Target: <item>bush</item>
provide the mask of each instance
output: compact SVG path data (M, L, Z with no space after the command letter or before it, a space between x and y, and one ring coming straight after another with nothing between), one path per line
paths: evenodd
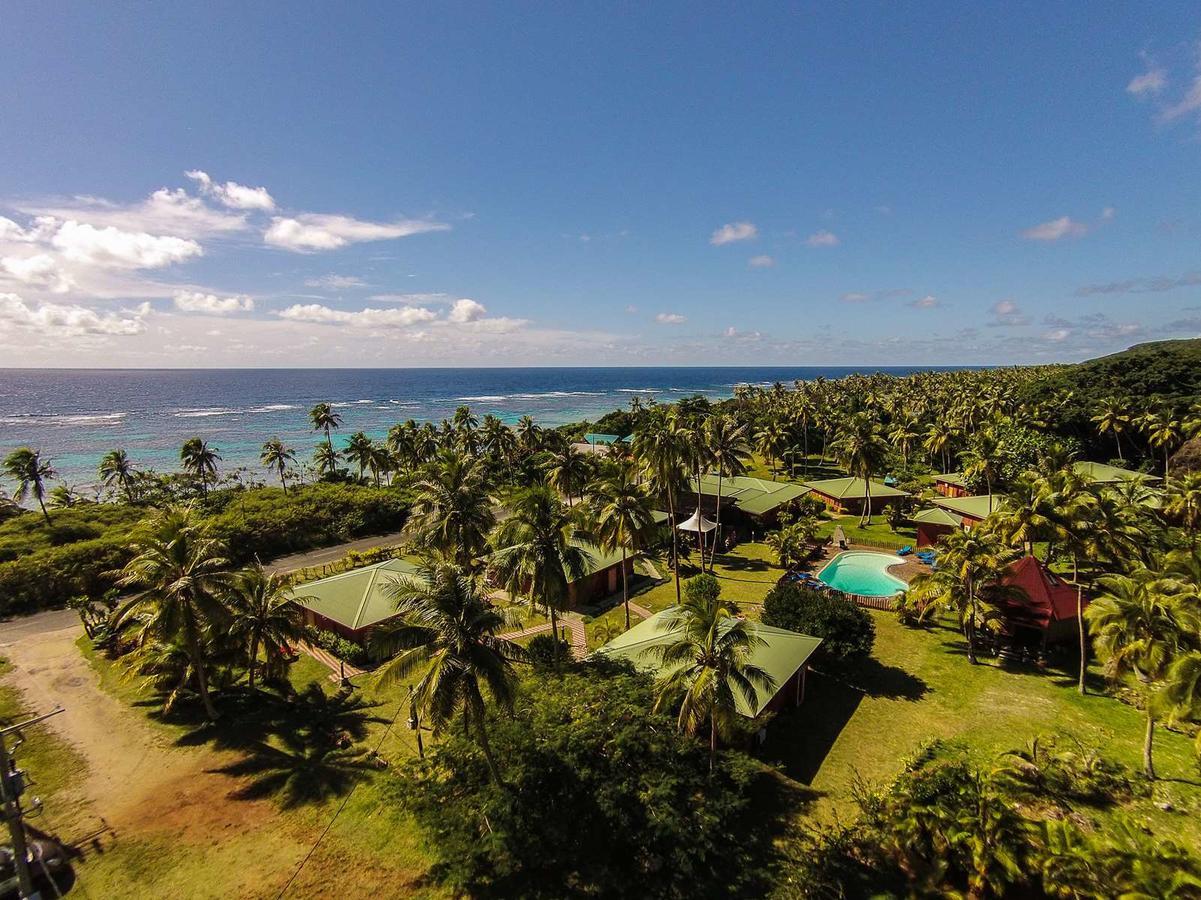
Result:
M874 645L875 631L874 621L868 613L850 601L823 591L787 582L774 587L768 594L763 605L762 620L765 624L821 638L823 642L816 655L828 662L841 663L869 655Z
M333 632L312 626L308 626L305 630L306 639L311 643L327 651L345 662L358 667L367 667L376 662L368 649Z
M711 602L717 599L721 592L720 582L711 574L701 574L684 581L683 592L686 599L693 600L699 600Z
M403 773L398 795L426 835L435 860L430 874L450 890L476 897L694 897L762 895L770 838L763 832L770 817L754 806L753 788L773 789L759 768L741 752L723 751L716 771L710 776L705 746L679 733L672 718L652 713L652 681L623 667L589 663L564 675L530 677L521 683L513 716L490 716L488 726L494 756L500 763L505 786L493 784L478 746L453 727L424 761L413 761Z
M526 659L535 670L546 671L558 671L571 664L573 660L570 644L549 634L539 634L530 640L526 648Z

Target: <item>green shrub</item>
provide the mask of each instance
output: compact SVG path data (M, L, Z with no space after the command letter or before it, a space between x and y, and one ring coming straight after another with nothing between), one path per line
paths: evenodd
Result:
M765 624L821 638L823 642L816 654L818 658L830 662L841 663L869 655L874 644L875 632L874 622L868 613L849 600L826 591L818 590L795 583L786 582L775 587L768 594L763 604L762 620Z
M549 634L539 634L530 640L526 648L526 660L537 670L559 670L571 664L572 656L570 644Z

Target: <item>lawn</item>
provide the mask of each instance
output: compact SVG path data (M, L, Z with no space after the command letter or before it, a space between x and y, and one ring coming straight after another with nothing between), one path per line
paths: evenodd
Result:
M1024 668L1008 670L991 661L975 667L966 661L962 636L952 627L941 626L928 630L906 629L891 613L871 612L878 630L874 657L843 680L811 674L806 703L771 726L765 752L787 775L811 787L818 795L811 812L822 823L853 815L851 785L857 775L877 782L897 775L904 759L933 737L960 741L980 760L986 763L1040 735L1062 732L1136 770L1140 769L1144 719L1141 711L1104 694L1098 671L1092 671L1093 694L1082 696L1076 691L1074 672ZM1165 812L1146 799L1133 811L1166 834L1173 834L1201 849L1201 781L1190 737L1159 728L1156 740L1156 765L1162 780L1155 785L1154 801L1170 802L1175 812Z
M718 553L714 559L713 573L722 585L722 597L740 603L761 604L768 591L774 586L784 571L775 561L771 548L760 542L749 542L738 545L731 553ZM647 588L631 598L635 602L656 612L675 604L676 600L674 578L668 565L669 553L654 559L656 567L666 580ZM699 573L699 555L694 548L689 556L682 555L681 577L684 581Z
M853 543L863 543L867 545L881 545L898 549L916 543L916 531L914 527L902 526L893 531L884 515L872 515L867 526L860 526L860 516L852 515L821 519L817 532L818 537L825 539L831 537L836 527L841 525L849 541Z

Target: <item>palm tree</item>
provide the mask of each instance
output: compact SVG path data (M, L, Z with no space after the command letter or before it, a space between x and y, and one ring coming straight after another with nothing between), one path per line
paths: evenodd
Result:
M770 466L774 468L788 445L788 433L779 421L772 420L767 423L754 435L755 449L764 456Z
M620 550L622 561L622 584L626 629L630 629L630 618L627 565L627 555L636 556L649 544L653 537L655 526L650 500L644 490L628 478L626 472L619 468L618 472L594 485L592 492L596 504L594 534L601 548L610 551Z
M378 629L371 638L372 649L393 658L384 666L379 682L382 687L421 672L413 694L417 707L438 733L461 715L465 732L474 734L484 754L493 781L503 783L489 743L485 715L485 692L501 709L512 709L515 677L513 663L523 658L523 648L497 635L506 624L505 616L481 595L477 581L449 564L430 560L423 566L420 577L401 579L387 589L397 604L399 619Z
M516 427L517 433L522 449L527 453L533 453L540 449L542 440L542 431L530 415L523 415L519 420Z
M114 483L119 484L125 494L127 502L131 504L134 502L133 487L133 478L134 470L126 452L121 449L116 449L107 453L101 460L98 466L98 474L106 487L112 487Z
M511 514L495 528L491 542L496 549L489 560L489 566L499 582L514 596L525 594L534 602L541 601L549 611L553 634L558 638L557 613L567 608L570 598L570 584L587 575L594 563L590 554L580 544L590 536L580 526L579 520L548 486L535 486L518 491L506 504Z
M234 579L229 597L231 612L229 634L246 648L248 667L248 686L254 690L259 650L264 650L266 658L265 671L270 672L277 668L284 657L283 649L289 643L300 639L304 632L301 617L289 594L287 581L276 573L270 573L257 565L242 572Z
M288 487L286 481L286 466L295 461L295 454L293 450L285 445L278 437L274 437L263 443L260 461L263 466L269 469L273 468L277 471L285 496L288 492Z
M360 431L352 434L342 452L344 457L349 461L357 464L359 471L359 480L362 481L365 475L365 471L371 461L374 445L370 438L364 432Z
M755 650L764 644L750 621L738 617L735 609L721 601L719 591L691 590L686 592L684 602L660 619L659 626L664 631L678 631L669 642L653 647L649 651L668 674L657 684L655 712L678 706L677 724L681 730L693 735L708 725L710 773L715 769L718 733L737 716L736 693L753 709L758 707L758 690L771 691L776 687L773 677L751 661Z
M667 507L672 540L672 565L675 575L677 605L681 598L677 521L676 516L676 498L686 485L686 446L683 434L674 419L659 415L646 419L635 435L632 451L647 479L650 491L659 496Z
M976 646L977 628L989 621L993 605L1011 591L1002 587L1000 581L1004 571L1020 554L1006 545L999 535L988 530L978 529L952 532L942 537L937 570L914 577L908 589L905 602L918 605L923 618L933 612L954 611L967 640L969 662L977 665Z
M1050 503L1052 490L1045 479L1031 471L1019 476L1011 486L1007 501L990 517L989 528L1002 536L1006 542L1035 556L1034 547L1037 542L1054 539L1056 509Z
M384 474L394 471L394 464L392 455L386 446L372 442L367 459L367 467L371 472L376 488L382 487L381 479Z
M1125 401L1118 397L1110 397L1099 401L1096 412L1090 420L1097 426L1098 433L1103 436L1107 433L1113 434L1117 453L1117 459L1124 460L1120 435L1130 427L1133 418Z
M117 583L120 587L137 589L138 593L115 612L111 624L116 630L135 618L139 624L137 641L140 646L149 640L182 641L190 660L197 689L209 720L214 721L217 715L209 694L206 662L202 650L208 630L224 628L230 613L222 601L231 581L225 547L196 522L188 508L163 511L134 546L135 555L122 569Z
M337 452L329 444L320 444L315 447L313 454L314 463L323 477L333 477L338 471L340 459Z
M440 551L460 568L470 569L486 548L489 534L496 524L485 464L479 461L449 451L428 474L414 485L414 499L410 525L422 546Z
M1188 534L1192 547L1197 548L1198 534L1201 529L1201 472L1190 472L1171 479L1167 484L1164 495L1163 513L1172 520L1179 523Z
M956 429L945 421L935 421L927 430L923 442L923 446L931 455L941 459L941 472L947 473L951 446L956 436Z
M1181 651L1187 649L1188 636L1196 631L1198 624L1195 611L1181 602L1173 582L1146 568L1140 568L1130 575L1107 575L1098 580L1104 592L1092 602L1084 613L1094 637L1094 646L1108 677L1116 681L1133 675L1144 692L1146 724L1143 752L1144 772L1148 778L1154 779L1153 742L1157 703L1154 692Z
M182 446L180 452L180 459L184 470L195 478L199 480L202 497L207 495L209 481L215 482L217 477L216 463L221 460L218 448L211 448L202 438L196 437L186 441Z
M851 475L864 480L865 496L860 521L861 528L870 523L871 509L871 476L883 465L887 449L878 420L867 414L856 414L847 423L836 444L839 461Z
M1182 425L1168 409L1158 412L1150 412L1141 417L1139 421L1142 429L1147 436L1148 444L1151 448L1160 448L1163 454L1164 468L1164 478L1169 476L1170 451L1183 439Z
M917 430L917 421L910 417L894 420L888 433L888 440L900 448L902 455L902 461L906 466L908 462L908 454L913 443L919 439L920 435Z
M18 484L13 496L17 503L23 502L31 494L38 502L46 521L49 525L50 519L46 506L46 489L45 482L54 478L56 473L49 461L42 459L40 450L23 447L10 452L4 461L4 471Z
M738 423L732 416L717 416L706 421L703 439L707 447L708 456L718 476L718 497L716 506L715 539L720 535L721 515L722 509L721 496L723 477L743 475L746 470L746 463L751 453L746 426ZM713 564L711 554L710 571ZM711 552L715 553L716 545Z
M974 435L968 448L959 455L964 465L962 471L964 476L969 479L984 477L986 485L986 493L991 496L1000 468L1001 441L992 429L986 429Z
M569 445L554 455L547 470L547 478L550 485L568 498L569 506L574 505L574 498L581 494L589 476L591 468L589 462L582 453Z
M333 451L331 431L339 428L342 423L342 418L334 409L331 404L323 402L316 405L309 411L309 419L314 431L323 431L326 439L327 447L332 455Z

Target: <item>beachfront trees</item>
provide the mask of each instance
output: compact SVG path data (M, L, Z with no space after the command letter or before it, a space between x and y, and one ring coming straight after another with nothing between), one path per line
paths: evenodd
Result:
M431 465L426 475L416 482L411 524L419 546L441 552L460 568L472 569L486 549L489 535L495 524L495 515L486 468L482 460L474 460L449 451Z
M660 619L660 629L678 632L669 641L650 650L666 673L657 683L655 712L677 708L677 727L689 735L708 730L710 773L715 767L719 732L728 732L736 719L738 694L751 708L758 708L758 690L773 691L776 686L772 676L751 661L755 649L764 643L749 620L737 617L737 608L720 600L720 587L713 576L701 575L689 580L682 604Z
M552 631L557 639L557 614L567 608L570 600L570 584L589 572L594 562L590 554L579 544L590 536L581 526L579 517L563 503L551 488L539 485L518 490L505 501L510 515L497 526L492 537L492 545L497 548L489 559L489 568L496 580L514 597L524 595L530 598L532 607L540 602L548 611L552 624Z
M569 506L574 505L575 498L581 495L592 471L589 460L578 450L569 444L553 455L546 473L549 485L567 497Z
M620 551L622 562L622 589L626 629L630 628L630 618L627 556L637 556L653 540L655 525L650 501L645 491L630 479L625 468L619 466L614 473L595 484L591 489L594 517L593 533L600 547L609 551Z
M374 651L392 657L383 667L379 684L388 685L421 673L413 692L414 703L423 718L428 720L437 734L459 717L466 734L473 735L485 756L492 779L498 784L503 781L487 737L485 694L501 709L511 709L514 697L514 662L522 658L522 648L498 635L507 623L504 615L486 600L475 577L443 560L429 560L423 565L419 577L401 579L387 588L399 611L397 620L378 629L370 640Z
M870 522L871 510L871 476L882 467L887 453L887 448L878 419L868 413L857 413L847 421L835 443L835 450L840 462L852 476L864 479L865 494L859 526L864 527Z
M260 566L255 565L239 573L232 580L228 599L230 610L228 634L245 648L249 689L254 690L259 663L259 650L263 651L265 659L264 672L268 674L279 671L284 660L287 646L303 637L303 625L299 611L288 594L288 582L277 573L269 573Z
M269 469L275 469L279 477L284 494L288 494L288 488L286 480L286 467L295 460L295 454L293 450L285 445L278 437L274 437L263 443L260 457L260 461L263 466Z
M770 467L776 468L789 444L789 438L787 430L781 421L773 419L763 425L754 435L754 442L755 450L764 456Z
M328 449L331 455L335 452L332 443L332 430L338 429L342 423L342 417L334 409L332 405L326 402L322 402L311 408L308 415L310 423L314 431L324 432Z
M723 478L743 475L746 470L746 463L751 453L751 447L748 439L746 426L738 423L733 417L723 415L710 418L705 423L703 439L707 448L709 459L718 477L718 498L716 506L716 530L715 541L720 535L722 505L721 498ZM711 552L716 553L716 545ZM711 555L710 570L713 564Z
M912 581L903 601L907 607L915 608L923 618L946 611L954 611L967 641L969 662L977 664L976 645L978 629L987 626L993 619L995 604L1009 592L1000 585L1001 574L1021 554L1007 545L1000 535L989 530L977 528L972 530L951 532L941 539L937 570L916 576Z
M229 562L224 546L197 523L188 508L171 508L160 513L134 545L135 554L121 571L118 586L136 591L133 597L116 610L111 621L114 631L129 625L136 625L138 646L152 640L182 642L190 661L197 691L209 721L215 721L217 714L210 697L207 666L203 650L207 635L212 629L223 629L229 620L229 611L222 599L230 586Z
M1142 692L1146 721L1143 755L1144 773L1154 780L1153 741L1159 703L1156 693L1174 661L1183 653L1195 648L1200 622L1194 604L1182 602L1178 585L1158 572L1141 567L1128 575L1107 575L1098 580L1102 591L1084 613L1094 637L1094 646L1109 678L1117 682L1132 676Z
M201 437L194 437L184 442L180 451L180 459L183 470L199 482L202 498L207 496L209 483L217 480L217 464L221 459L218 448L210 447Z
M4 461L4 470L17 484L13 496L17 503L23 503L27 497L32 496L38 503L46 522L50 523L50 517L46 507L46 482L54 478L56 474L49 461L42 458L41 451L23 447L10 452Z
M676 505L678 496L687 486L687 446L684 433L673 416L658 414L646 418L634 436L633 453L652 493L660 498L667 508L672 544L672 564L675 580L677 604L681 598L679 563L679 552Z
M134 475L133 467L126 452L122 449L116 449L109 452L101 459L97 470L100 478L105 486L111 488L117 484L124 493L127 501L131 505L134 501L133 485Z
M314 449L313 456L314 464L323 478L331 479L337 474L340 460L337 452L329 444L320 444Z

